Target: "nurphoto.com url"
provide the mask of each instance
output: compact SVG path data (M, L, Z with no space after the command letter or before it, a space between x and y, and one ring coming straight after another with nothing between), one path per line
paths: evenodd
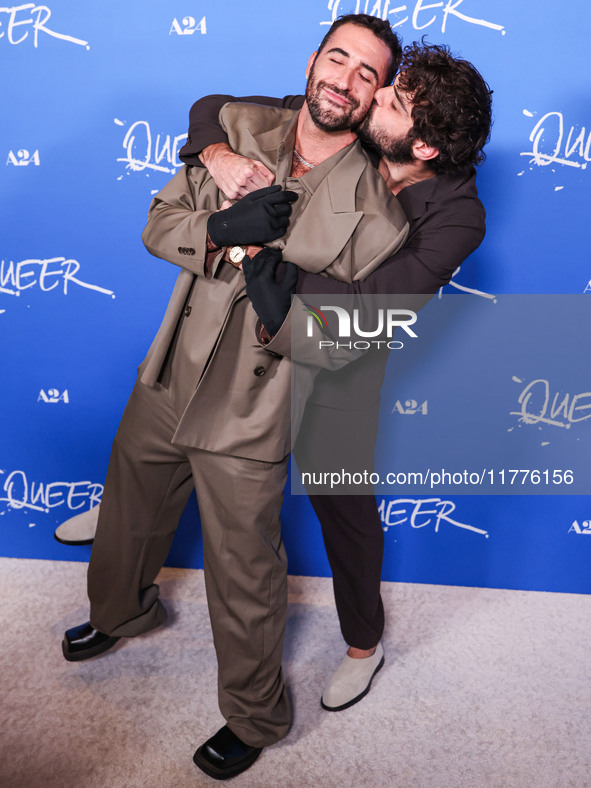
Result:
M478 471L447 471L443 468L438 470L389 472L383 476L377 472L362 471L353 473L345 470L326 472L302 472L302 482L308 487L320 486L333 488L348 485L426 486L433 490L439 487L458 486L478 487L485 485L489 486L514 487L518 485L551 486L571 485L574 481L574 472L570 469L490 469L484 468Z

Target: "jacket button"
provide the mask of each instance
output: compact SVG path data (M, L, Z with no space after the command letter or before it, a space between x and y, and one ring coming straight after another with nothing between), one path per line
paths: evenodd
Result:
M191 306L186 306L185 310L184 311L184 316L187 317L191 314L192 308Z
M266 368L262 366L257 366L254 370L255 377L256 376L263 376L266 372Z

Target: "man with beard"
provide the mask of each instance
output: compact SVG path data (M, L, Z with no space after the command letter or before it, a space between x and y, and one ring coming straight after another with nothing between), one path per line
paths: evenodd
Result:
M297 294L423 294L430 296L447 283L466 257L478 247L485 235L484 210L477 196L474 166L484 161L483 148L489 137L491 122L491 90L478 72L469 62L453 56L445 47L414 44L404 50L400 71L393 86L377 89L370 111L358 130L359 138L380 156L377 167L390 191L397 196L411 224L406 246L364 279L347 284L307 271L299 271ZM370 689L371 681L384 662L381 640L385 622L380 590L384 536L373 490L361 495L320 494L317 487L308 493L320 523L331 568L339 623L349 650L323 692L322 707L333 712L345 709L362 699ZM342 458L354 454L357 468L372 471L379 407L379 393L387 355L370 351L360 359L336 372L321 371L308 404L294 452L301 470L326 472L343 468ZM187 164L202 161L225 192L236 199L268 183L270 175L260 162L235 155L216 119L223 102L251 100L276 106L298 107L304 98L289 95L282 100L256 97L211 96L196 102L191 111L190 139L179 155ZM258 268L249 277L249 296L261 317L269 311L269 301L284 302L286 289ZM278 353L290 353L288 319L265 347Z
M75 662L105 653L122 637L134 637L162 624L166 616L154 580L166 557L179 519L194 484L202 521L205 582L219 670L219 703L227 724L195 752L194 762L208 774L222 780L248 769L263 749L287 735L292 717L280 667L286 610L286 563L279 518L289 453L290 360L253 343L257 318L246 295L241 264L248 254L255 259L260 244L277 242L289 260L307 268L310 238L322 238L327 219L332 231L315 253L311 269L350 282L365 275L403 244L408 226L396 199L376 175L353 130L366 114L376 89L393 78L401 45L387 23L361 14L335 23L308 65L310 103L297 112L231 105L222 116L229 141L247 157L256 158L275 171L276 183L223 209L224 197L207 171L188 165L153 200L142 238L149 252L182 267L163 322L143 364L114 441L89 569L90 621L65 633L64 658ZM289 269L281 285L291 290L295 269ZM289 231L285 233L296 194Z

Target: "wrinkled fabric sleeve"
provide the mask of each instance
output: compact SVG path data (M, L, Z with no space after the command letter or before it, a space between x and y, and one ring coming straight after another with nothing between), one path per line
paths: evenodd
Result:
M202 98L195 102L191 108L189 115L189 129L187 142L179 152L179 157L184 164L204 167L198 156L202 150L210 145L218 143L228 143L228 138L219 121L219 113L223 105L230 102L247 102L288 109L300 109L304 104L304 95L289 95L282 98L259 96L236 97L223 94L214 94Z
M147 223L142 235L142 240L147 250L153 255L186 269L199 276L210 278L215 274L219 260L207 263L207 221L212 212L217 210L217 189L209 189L203 188L209 176L205 170L184 166L153 199L148 212Z

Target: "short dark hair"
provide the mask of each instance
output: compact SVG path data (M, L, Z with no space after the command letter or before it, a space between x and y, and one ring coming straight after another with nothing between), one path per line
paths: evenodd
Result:
M404 48L398 81L398 88L409 96L412 102L412 112L413 126L409 132L409 137L423 142L438 149L440 155L426 162L436 174L448 173L468 164L478 165L484 161L485 155L482 149L490 137L491 119L491 89L474 66L467 61L453 56L447 46L414 43Z
M390 49L391 55L391 63L387 71L384 83L384 86L391 84L400 64L402 53L401 40L398 35L393 32L390 24L386 21L367 14L349 14L341 16L335 20L319 45L317 52L319 54L326 45L330 37L337 29L345 24L353 24L368 29Z

